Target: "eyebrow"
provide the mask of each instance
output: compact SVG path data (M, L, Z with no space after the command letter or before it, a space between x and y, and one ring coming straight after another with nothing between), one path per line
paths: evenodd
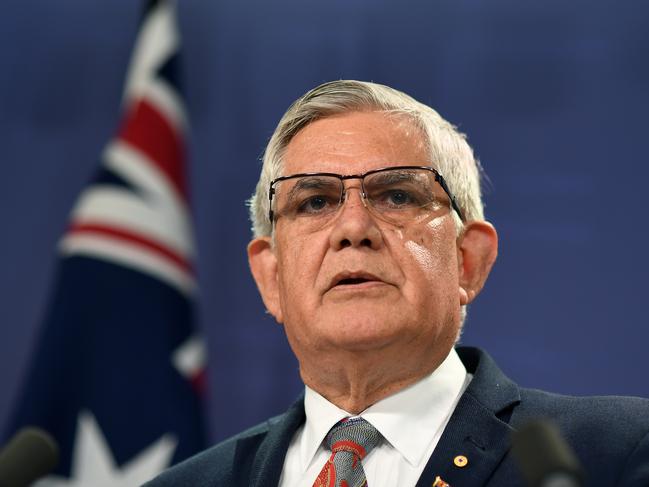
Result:
M403 181L407 181L415 179L415 174L411 171L397 171L392 170L390 171L381 172L374 174L372 174L373 178L384 184L389 184Z
M292 201L295 197L296 193L299 191L311 189L320 189L328 187L337 186L338 183L334 184L332 175L322 176L314 175L312 176L304 176L297 179L297 183L292 187L287 196L288 201Z

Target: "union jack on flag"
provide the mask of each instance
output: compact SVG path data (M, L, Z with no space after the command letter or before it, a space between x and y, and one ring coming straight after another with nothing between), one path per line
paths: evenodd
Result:
M195 295L194 252L187 189L184 142L187 121L177 81L179 38L175 21L175 6L167 0L148 1L142 20L124 92L122 123L115 138L105 147L99 172L80 196L72 212L70 224L60 243L60 262L53 297L21 398L10 424L9 435L24 425L35 425L48 431L61 446L61 462L55 474L38 482L43 486L67 485L134 486L147 481L168 466L196 452L204 446L204 431L199 402L204 381L205 356L203 342L193 329L193 303Z

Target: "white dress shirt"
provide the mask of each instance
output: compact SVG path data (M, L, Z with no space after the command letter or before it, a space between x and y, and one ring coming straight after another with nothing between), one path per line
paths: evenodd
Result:
M453 349L445 360L433 373L416 383L376 403L358 415L373 425L382 434L383 439L362 461L369 487L414 487L428 462L459 399L472 378ZM307 422L295 433L288 449L278 487L311 487L331 453L322 442L331 428L342 419L353 415L339 408L310 388L306 387L304 403Z

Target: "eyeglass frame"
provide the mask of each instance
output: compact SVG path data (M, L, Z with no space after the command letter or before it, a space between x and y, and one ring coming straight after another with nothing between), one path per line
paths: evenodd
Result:
M429 166L413 166L393 166L380 168L367 171L363 173L352 175L344 175L333 173L322 172L300 173L285 176L281 176L271 181L269 185L269 211L268 218L273 226L275 213L272 209L272 200L275 193L274 185L278 182L302 177L323 176L328 176L338 178L342 184L345 180L354 179L361 179L361 196L365 202L367 197L364 191L363 181L366 176L376 173L388 170L403 169L407 170L418 169L426 170L434 173L436 181L444 191L449 198L451 207L458 215L464 224L466 221L454 195L451 193L445 180L436 168ZM344 183L341 196L345 195Z

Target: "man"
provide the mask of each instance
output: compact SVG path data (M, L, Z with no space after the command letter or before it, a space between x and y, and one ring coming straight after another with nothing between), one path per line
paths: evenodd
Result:
M250 267L267 310L282 324L299 363L306 394L288 412L222 443L167 471L149 485L238 486L383 486L515 486L524 484L510 450L511 433L532 419L541 417L553 419L585 468L588 485L649 486L649 401L629 398L573 398L520 388L508 379L485 353L476 349L454 349L468 305L482 289L497 255L497 233L483 217L478 165L464 137L432 109L389 87L354 81L336 81L319 86L295 102L281 120L266 149L260 181L250 204L255 236L248 248Z

